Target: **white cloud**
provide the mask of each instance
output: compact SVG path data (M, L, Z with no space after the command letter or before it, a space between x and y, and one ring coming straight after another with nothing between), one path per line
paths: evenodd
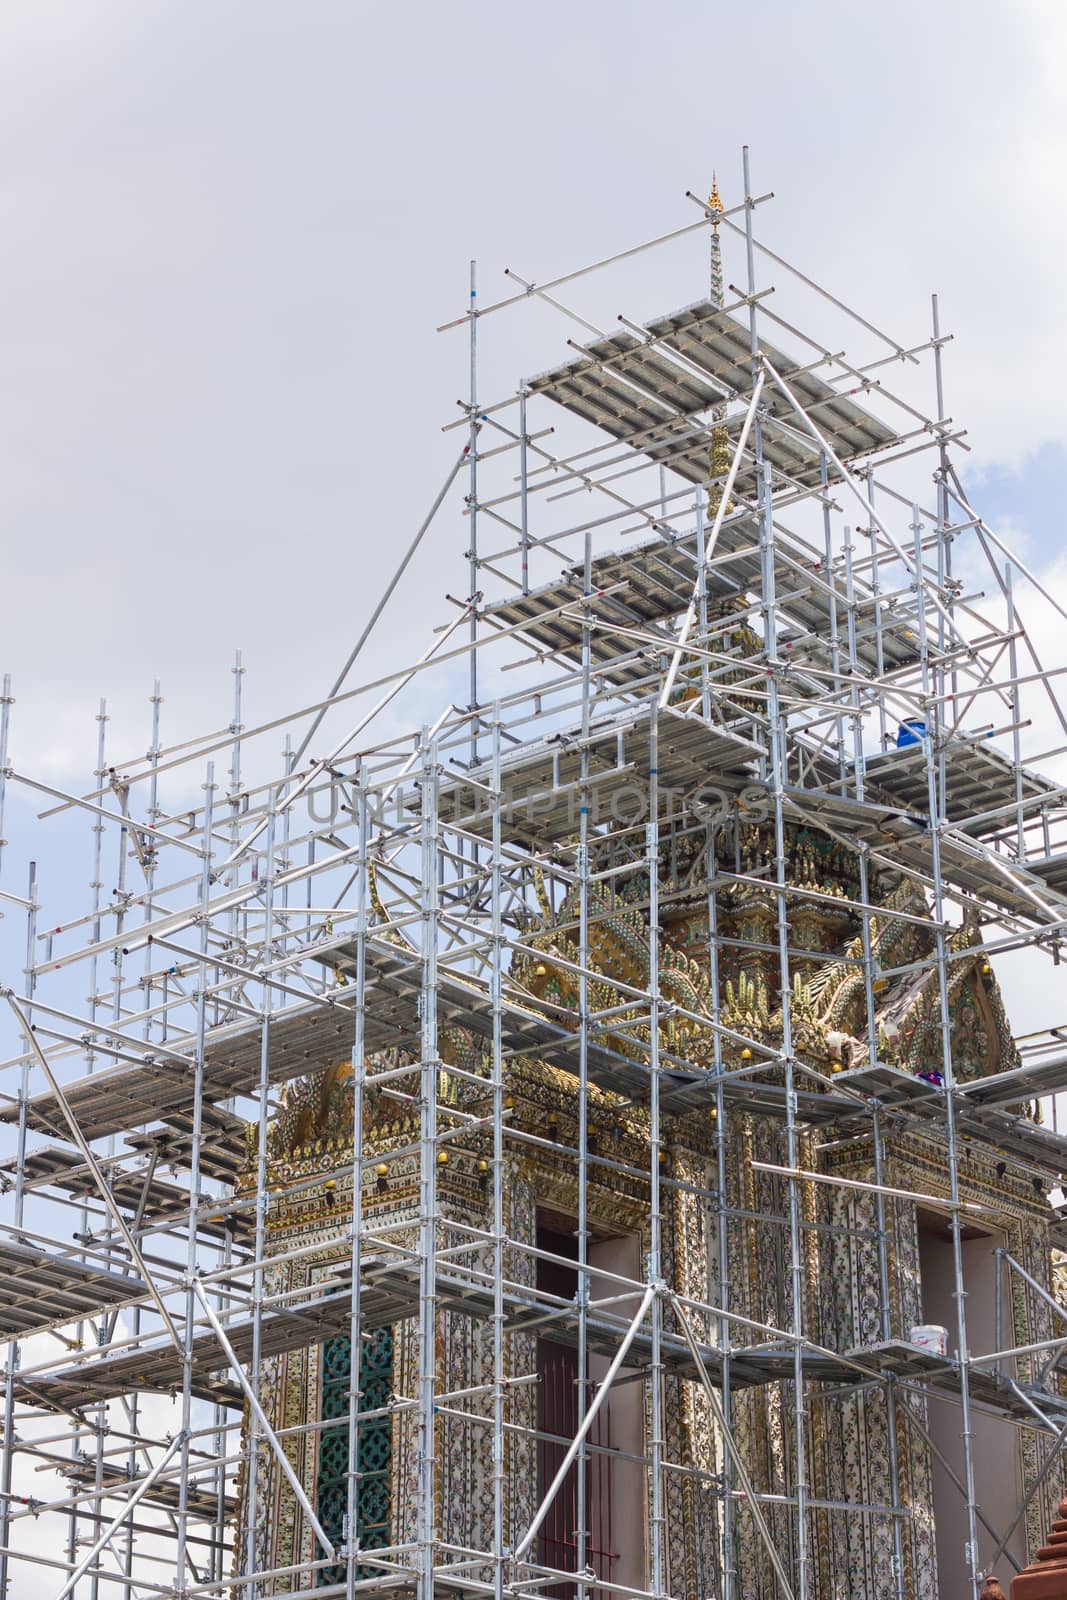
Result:
M128 757L147 748L152 679L162 679L164 741L230 722L233 647L244 648L247 722L318 697L332 679L459 447L441 428L466 390L465 337L432 330L465 307L468 257L477 256L484 300L507 291L506 265L540 280L693 219L685 188L702 188L716 165L727 204L739 198L738 147L751 144L755 189L777 192L757 218L765 239L905 343L927 336L931 288L942 295L949 411L971 430L972 462L1017 465L1043 441L1067 442L1062 387L1067 355L1064 305L1067 13L1060 3L908 0L882 9L822 1L757 0L742 10L683 0L642 7L605 0L493 9L472 3L379 7L325 0L296 14L289 0L147 9L128 0L82 7L57 0L18 0L0 14L0 314L3 330L0 376L0 668L15 675L14 751L22 764L81 789L95 765L97 699L108 697L110 755ZM458 495L449 502L365 658L368 675L412 658L464 588L466 531ZM623 277L625 303L598 277L568 293L593 320L650 316L701 293L703 242L662 257L642 256ZM482 400L566 355L565 329L529 314L482 324ZM30 1567L22 1595L54 1595L55 1580ZM1062 658L1062 629L1038 624L1048 659ZM1062 534L1026 528L1044 551Z
M15 673L20 747L81 779L92 766L97 696L110 699L116 751L144 748L152 678L163 678L165 738L228 720L232 650L244 646L250 715L315 698L333 674L441 479L458 441L438 431L466 386L463 334L434 335L435 323L464 307L468 255L478 255L484 298L506 289L505 264L542 278L692 218L682 190L705 185L715 164L727 199L737 199L739 144L750 141L756 189L777 191L758 221L770 242L903 339L925 336L930 287L943 294L950 410L969 424L979 458L1017 462L1039 440L1064 436L1057 390L1067 348L1060 284L1067 225L1054 199L1067 167L1061 116L1065 18L1057 6L1015 7L1010 29L998 4L903 5L885 13L832 4L757 3L748 14L756 55L739 20L683 0L656 9L549 2L535 16L463 6L466 22L426 5L404 12L322 4L295 29L288 6L187 8L150 16L129 3L94 8L93 28L76 26L69 6L23 6L0 19L4 78L1 303L6 309L0 427L6 564L1 663ZM447 507L367 660L369 667L398 663L443 612L442 590L463 591L465 530L457 501ZM565 353L560 329L532 341L527 320L483 324L484 394ZM685 280L656 257L641 258L627 312L644 317L684 296ZM693 294L700 291L704 257L693 247Z

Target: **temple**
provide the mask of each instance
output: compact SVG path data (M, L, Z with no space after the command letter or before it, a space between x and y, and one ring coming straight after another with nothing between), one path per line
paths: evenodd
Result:
M514 272L485 300L476 275L441 337L462 340L470 390L444 418L441 485L330 690L313 703L246 726L238 658L230 723L167 746L156 690L148 755L123 760L100 741L86 796L22 775L9 756L13 697L0 694L0 787L29 782L40 828L92 826L91 903L76 902L69 854L5 892L3 935L24 919L0 1004L12 1027L0 1173L4 1422L0 1469L0 1600L44 1584L61 1600L170 1594L206 1600L932 1600L1049 1600L1067 1568L1062 1459L1067 1430L1066 1024L1058 1008L1067 916L1061 641L1067 612L971 502L936 300L929 330L899 338L769 245L744 154L741 184L687 197L669 233L541 283ZM433 540L456 569L437 615L420 614ZM415 641L396 667L369 644L379 624ZM331 576L359 587L361 546L331 551Z
M965 1595L958 1570L964 1505L952 1480L959 1424L910 1390L859 1383L872 1359L907 1379L909 1330L924 1323L953 1327L951 1205L964 1201L963 1261L972 1336L992 1345L997 1250L1005 1249L1050 1290L1049 1205L1027 1162L1004 1159L995 1138L969 1139L956 1196L940 1127L865 1129L832 1141L806 1130L791 1147L779 1113L731 1111L729 1137L719 1136L714 1095L666 1119L656 1158L662 1186L661 1268L684 1299L725 1309L741 1321L733 1339L731 1428L783 1561L797 1562L788 1502L798 1489L787 1433L796 1425L792 1354L773 1337L794 1324L793 1294L803 1295L809 1339L858 1358L833 1376L853 1393L805 1417L804 1486L813 1504L809 1593L828 1596L891 1593L896 1562L903 1562L906 1595ZM575 1330L553 1327L551 1307L576 1300L578 1217L583 1214L589 1319L606 1297L616 1313L637 1307L616 1279L639 1280L652 1248L649 1115L642 1096L612 1093L532 1056L508 1063L501 1077L515 1150L501 1166L506 1278L514 1305L544 1306L505 1338L505 1542L512 1548L531 1519L578 1424ZM951 935L952 981L943 1013L936 971L886 980L868 1013L861 967L863 939L849 854L811 828L786 830L787 882L808 893L785 896L794 952L788 1021L797 1065L862 1083L872 1044L883 1067L937 1083L947 1029L958 1082L1012 1070L1019 1062L995 979L977 933L962 926ZM723 1072L745 1072L755 1050L780 1051L784 1030L775 892L765 885L776 847L766 824L741 827L724 862L722 839L709 859L682 819L658 852L660 993L679 1013L659 1026L663 1051L698 1068L720 1053ZM275 1292L304 1291L349 1263L351 1170L354 1074L344 1062L290 1087L270 1141L271 1250L300 1258L269 1275ZM740 1595L773 1597L776 1576L758 1534L720 1498L724 1445L700 1388L665 1364L661 1449L667 1461L663 1584L671 1594L720 1595L728 1562ZM416 1419L395 1405L418 1388L417 1324L410 1315L365 1332L358 1376L362 1410L356 1527L362 1548L394 1547L414 1539ZM648 1341L590 1434L583 1564L624 1589L648 1589ZM653 961L647 869L639 866L610 892L588 896L589 1004L616 1017L604 1041L635 1062L648 1056L648 1029L620 986L647 990ZM379 1227L394 1247L416 1242L420 1214L419 1111L368 1091L362 1154L374 1160L360 1203L369 1243ZM483 1446L482 1403L438 1407L435 1446L439 1538L458 1550L493 1548L492 1464ZM282 1358L268 1382L276 1427L289 1429L346 1413L353 1348L348 1335ZM435 1381L444 1395L483 1390L492 1379L492 1249L465 1253L479 1310L439 1312ZM578 908L572 897L553 907L542 889L540 922L509 975L516 989L561 1014L579 1014ZM482 1131L438 1152L439 1250L462 1252L464 1237L491 1231L490 1137ZM892 872L870 885L869 948L883 970L907 967L929 953L935 939L923 890ZM1009 1519L1034 1460L1011 1419L977 1413L976 1492L990 1518ZM491 1100L487 1050L459 1026L442 1034L438 1102L480 1124ZM325 1526L341 1539L349 1430L344 1422L306 1439L299 1463ZM313 1552L286 1484L264 1457L271 1514L260 1514L262 1568L286 1566ZM538 1533L537 1559L551 1569L576 1570L577 1476L573 1473ZM796 1261L788 1256L788 1170L798 1167L856 1181L857 1189L808 1186ZM1012 1296L1003 1304L1002 1347L1049 1338L1054 1314ZM843 1525L831 1507L857 1499L907 1510L897 1538L874 1518ZM715 1000L709 970L709 888L723 866L742 869L734 883L714 890L722 994ZM922 1192L923 1201L882 1201L865 1188L875 1177L889 1189ZM1020 1557L1048 1511L1041 1503L1013 1539ZM694 1312L692 1326L715 1351L715 1318ZM589 1154L583 1197L574 1159L580 1144ZM608 1359L597 1347L585 1377L601 1378ZM679 1327L668 1314L663 1327L676 1347Z
M288 1085L269 1143L271 1290L283 1296L348 1287L353 1209L362 1233L364 1305L377 1293L387 1310L362 1314L358 1364L349 1331L267 1365L272 1423L301 1437L294 1463L330 1536L384 1557L361 1560L360 1581L386 1577L394 1553L418 1543L426 1443L414 1401L429 1378L434 1394L432 1525L437 1548L463 1559L473 1592L491 1592L499 1560L557 1596L653 1593L693 1597L970 1597L968 1501L984 1529L1006 1530L996 1559L1022 1568L1056 1501L1055 1481L1018 1510L1044 1456L1020 1421L1042 1362L1023 1358L1010 1388L992 1372L975 1373L967 1399L969 1448L961 1450L960 1378L949 1376L965 1322L974 1348L1033 1347L1058 1331L1049 1207L1036 1103L1010 1108L1017 1144L1007 1147L1000 1126L945 1128L944 1088L1008 1080L1022 1065L975 908L946 916L920 874L857 847L840 816L794 820L739 785L748 765L740 746L706 776L725 785L727 807L715 816L691 783L646 839L618 826L621 810L580 806L583 828L538 840L533 793L500 822L533 849L521 935L500 974L513 1006L575 1034L594 1015L597 1062L497 1045L464 1019L462 983L435 1042L434 1105L455 1137L433 1147L435 1253L432 1374L420 1349L420 1230L426 1230L425 1099L379 1086L419 1067L419 1045L393 1047L355 1072L350 1058ZM714 654L687 658L659 708L658 739L701 712L724 736L751 740L768 709L761 677L775 618L743 589L715 596L707 585L700 627ZM255 1566L284 1571L323 1554L262 1444ZM635 1338L570 1469L555 1481L646 1283L664 1280L671 1296ZM392 905L369 867L367 928L414 966L421 960L409 893ZM724 403L709 408L706 517L738 515L727 485L736 443ZM867 794L884 804L878 777L920 757L929 729L907 718L867 768ZM718 185L710 195L711 311L724 314ZM631 768L638 793L658 782L654 736ZM360 1410L352 1503L347 1499L349 1388ZM463 827L474 785L448 794L443 814ZM931 1355L915 1341L926 1327L947 1330L946 1348ZM355 950L328 957L341 979L356 981ZM509 753L492 781L499 793L521 761ZM343 1582L344 1565L319 1567L319 1585ZM945 1381L933 1404L922 1391L932 1371ZM363 1183L354 1208L352 1170L359 1156ZM507 1134L493 1142L494 1096Z

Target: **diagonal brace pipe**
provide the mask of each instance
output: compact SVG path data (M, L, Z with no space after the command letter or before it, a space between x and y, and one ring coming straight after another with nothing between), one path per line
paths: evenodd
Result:
M337 1559L337 1551L323 1529L308 1499L306 1492L270 1424L253 1387L249 1382L201 1283L194 1278L193 1287L232 1370L270 1446L320 1545L331 1562Z
M359 638L328 693L327 699L331 701L341 688L348 674L362 650L453 483L470 456L469 443L463 449L447 476L430 509L417 531ZM295 770L330 707L324 705L319 711L294 755L291 764ZM478 423L475 433L481 428Z
M153 1300L179 1356L184 1359L185 1349L169 1311L145 1263L133 1234L116 1203L102 1171L85 1138L46 1056L36 1038L29 1020L10 989L4 987L0 992L7 1001L15 1015L29 1045L49 1084L71 1133L72 1138L83 1157L106 1206L122 1235L140 1276Z
M1018 1563L1006 1548L1008 1544L1032 1503L1037 1492L1047 1478L1051 1468L1062 1458L1062 1453L1067 1434L1067 1423L1065 1423L1054 1440L1044 1463L1035 1476L1012 1521L986 1566L991 1571L1004 1553L1020 1571Z
M81 1578L85 1574L112 1539L119 1528L152 1486L186 1437L185 1432L179 1432L171 1442L164 1454L126 1501L122 1509L100 1536L97 1541L71 1574L55 1600L67 1600Z
M876 525L907 571L913 573L917 590L921 583L922 575L919 562L908 555L874 509L870 499L862 490L792 390L763 353L761 359L763 368L794 410L821 449L837 469L846 485L870 519ZM951 636L958 638L959 634L955 622L935 593L931 592L930 597L934 608L945 623Z
M683 1305L675 1294L668 1290L668 1298L698 1371L698 1375L717 1423L723 1434L723 1439L781 1588L786 1600L795 1600L795 1594L770 1532L742 1457L734 1439L721 1402L708 1373Z
M657 1291L655 1285L649 1285L645 1290L639 1307L606 1373L588 1410L523 1538L515 1549L514 1556L517 1561L522 1559L530 1548L580 1450L598 1412L607 1396L611 1386L621 1367Z
M713 554L744 452L750 428L758 407L766 373L760 371L733 456L730 467L703 553L701 568L706 567ZM699 570L693 593L673 652L670 666L659 700L660 710L667 705L680 665L683 650L696 619L700 588L701 574Z

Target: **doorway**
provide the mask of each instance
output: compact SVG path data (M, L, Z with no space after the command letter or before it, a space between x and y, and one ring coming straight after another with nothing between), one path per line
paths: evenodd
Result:
M1019 1431L1009 1420L971 1405L972 1447L976 1502L997 1533L997 1540L978 1523L979 1563L987 1562L1018 1510L1023 1490ZM1006 1243L1002 1232L967 1222L962 1231L962 1262L968 1342L972 1355L996 1350L996 1272L1001 1271L1002 1302L1005 1308L1004 1344L1011 1344L1007 1272L994 1253ZM922 1320L948 1328L948 1354L955 1357L958 1348L953 1246L948 1216L933 1209L917 1208ZM945 1466L934 1454L931 1461L940 1600L972 1600L965 1556L968 1527L966 1503ZM961 1407L951 1400L930 1399L927 1428L935 1444L961 1482L965 1480ZM1026 1566L1025 1529L1017 1528L1007 1548L1020 1564ZM1005 1574L1010 1564L1003 1559L998 1565Z
M643 1385L623 1368L588 1435L590 1450L585 1469L587 1562L604 1582L644 1588L645 1473L643 1467ZM578 1353L574 1343L546 1335L537 1339L538 1504L547 1491L579 1426ZM538 1221L537 1246L556 1260L537 1259L537 1290L570 1301L577 1293L577 1242L573 1226L555 1213ZM538 1562L560 1571L577 1570L578 1470L574 1465L556 1496L538 1536ZM591 1301L618 1294L618 1285L600 1275L605 1271L636 1279L640 1270L639 1240L629 1234L591 1238L588 1252ZM610 1363L608 1355L589 1354L589 1400ZM559 1600L574 1600L575 1584L560 1584L543 1591ZM633 1314L628 1303L611 1309L624 1317Z

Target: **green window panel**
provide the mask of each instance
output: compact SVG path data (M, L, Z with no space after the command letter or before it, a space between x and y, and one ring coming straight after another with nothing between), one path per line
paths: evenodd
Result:
M319 1435L317 1516L335 1547L343 1542L347 1499L349 1389L351 1380L351 1342L347 1334L325 1342L322 1348L321 1420L338 1419L338 1426L324 1428ZM362 1421L358 1429L356 1517L356 1541L360 1549L382 1549L390 1544L391 1509L392 1417L384 1416ZM366 1412L387 1406L393 1395L393 1329L385 1326L361 1342L359 1380L360 1410ZM345 1581L344 1562L318 1569L317 1587ZM357 1565L357 1577L374 1576L375 1569Z

